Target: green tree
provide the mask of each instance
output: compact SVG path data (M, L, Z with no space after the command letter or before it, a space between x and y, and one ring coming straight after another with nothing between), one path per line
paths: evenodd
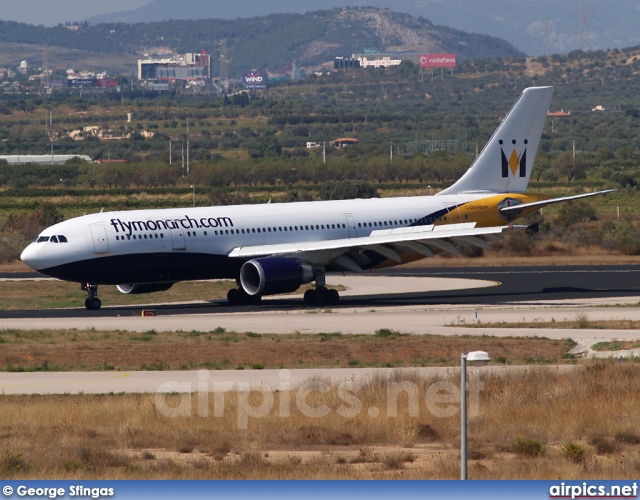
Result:
M281 156L282 148L275 136L263 136L253 139L248 145L248 151L251 157L256 158L267 156Z
M552 167L559 177L564 176L568 182L575 180L584 178L585 176L587 165L583 159L579 157L574 158L572 152L564 152L554 159L552 163Z
M374 198L379 197L377 190L372 186L366 182L362 181L342 181L338 182L330 182L323 185L319 191L319 197L323 200L336 200L362 198Z

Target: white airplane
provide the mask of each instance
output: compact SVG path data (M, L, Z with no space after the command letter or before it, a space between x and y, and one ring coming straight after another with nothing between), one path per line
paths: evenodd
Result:
M553 92L553 87L526 88L468 171L453 185L434 196L392 198L126 211L91 214L65 221L47 228L23 251L21 258L29 267L51 277L79 283L88 294L85 305L90 310L100 309L101 302L97 295L98 285L115 285L124 294L139 294L166 290L178 281L212 279L236 279L238 287L229 291L228 300L232 303L255 303L263 296L293 292L302 285L314 281L317 286L304 294L305 303L334 305L339 299L338 292L325 288L325 275L329 272L356 272L414 261L442 252L458 253L458 247L466 243L486 249L502 232L526 227L511 225L512 221L546 205L610 192L603 191L553 199L544 194L525 194Z

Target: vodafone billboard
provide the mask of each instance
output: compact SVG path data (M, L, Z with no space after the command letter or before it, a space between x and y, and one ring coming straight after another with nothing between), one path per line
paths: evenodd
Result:
M449 67L452 68L456 66L456 54L424 54L420 55L419 62L419 66L422 68Z

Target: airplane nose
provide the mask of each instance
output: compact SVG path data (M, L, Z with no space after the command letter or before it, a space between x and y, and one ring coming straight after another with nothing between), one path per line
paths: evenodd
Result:
M23 262L32 269L38 270L38 265L39 261L38 256L38 252L34 244L30 244L29 246L24 249L20 257Z

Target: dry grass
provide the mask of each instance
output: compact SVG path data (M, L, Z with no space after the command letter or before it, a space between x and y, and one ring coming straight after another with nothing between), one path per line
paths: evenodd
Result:
M490 351L499 363L519 364L526 363L554 363L567 357L567 353L575 344L570 341L561 341L542 338L510 338L479 336L404 335L392 332L388 335L346 335L331 333L314 335L300 334L276 335L228 332L212 325L212 331L144 332L81 330L0 330L0 371L143 370L180 370L202 368L213 369L311 368L364 367L437 366L458 365L459 353L472 348Z
M591 320L588 315L582 313L576 315L575 319L570 321L565 320L561 321L541 321L501 322L483 323L479 321L470 323L464 322L456 322L455 326L474 328L502 328L506 329L511 328L564 329L591 329L614 330L640 330L640 321L625 319L595 320Z
M355 408L335 387L327 392L311 391L305 400L313 407L327 406L329 413L320 417L305 416L299 410L296 393L276 392L272 409L260 418L249 417L246 428L239 425L238 409L242 400L236 393L225 394L224 416L216 416L216 397L205 398L206 417L197 417L202 395L191 397L191 416L170 418L159 412L154 395L0 396L0 451L5 460L0 466L0 478L121 479L317 479L321 478L452 479L459 477L459 415L456 410L450 417L436 417L427 408L424 396L431 381L414 378L421 399L418 414L412 414L406 397L400 397L397 417L387 413L387 381L380 379L351 390L364 409L350 416L340 416L339 408ZM538 369L525 375L485 379L478 413L469 419L470 479L632 479L640 474L640 443L636 429L640 413L640 365L629 363L597 363L565 375ZM518 439L530 449L544 449L544 453L514 453L514 444ZM264 403L260 394L251 393L248 402L254 410ZM183 395L166 395L168 405L178 405ZM290 416L282 413L281 401L289 400ZM382 409L376 417L365 409L374 407Z

